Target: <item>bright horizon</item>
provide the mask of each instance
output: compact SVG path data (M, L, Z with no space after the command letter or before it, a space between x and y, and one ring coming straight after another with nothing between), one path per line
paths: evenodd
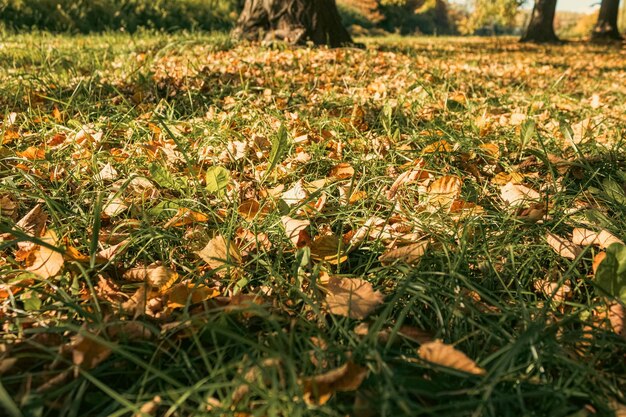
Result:
M591 13L599 5L600 1L598 0L557 0L557 10L562 11L567 11L585 13ZM449 0L453 3L467 3L467 0ZM533 1L527 1L525 7L528 8L532 8Z

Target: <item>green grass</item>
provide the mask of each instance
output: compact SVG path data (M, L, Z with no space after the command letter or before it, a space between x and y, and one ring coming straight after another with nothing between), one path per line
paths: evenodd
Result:
M48 216L47 227L90 259L85 262L66 261L62 274L45 280L23 272L13 239L2 243L0 278L5 284L34 279L21 293L1 297L0 406L15 416L131 416L156 396L162 398L156 416L232 416L237 411L256 416L432 415L467 416L560 416L613 415L614 402L624 402L626 341L594 316L606 304L590 277L594 248L587 248L576 261L562 258L545 243L547 230L565 237L575 227L592 223L626 239L624 131L626 127L625 59L622 50L582 44L548 47L520 45L509 39L499 41L416 38L365 39L367 50L296 49L235 44L225 35L141 33L136 35L58 36L39 34L9 36L0 43L0 108L5 119L16 113L11 129L20 136L0 147L0 194L18 203L16 213L1 212L3 234L39 202ZM429 236L434 242L417 265L379 263L379 257L392 242L375 239L361 243L340 266L308 261L308 249L294 250L283 229L280 215L297 216L298 207L261 197L262 189L325 178L337 162L348 162L356 169L353 178L322 186L328 202L320 213L308 215L312 237L327 229L339 236L358 229L373 215ZM158 316L121 314L115 302L103 297L102 276L119 285L118 297L131 296L140 284L121 278L125 269L160 262L195 284L218 284L223 300L194 305ZM422 157L434 178L453 174L463 179L462 199L484 207L484 213L460 218L443 210L423 211L415 209L429 197L417 182L401 188L394 202L384 196L406 163ZM364 278L385 295L385 303L363 321L328 314L317 282L323 269L334 275ZM266 234L273 247L244 255L242 275L232 276L206 268L196 254L217 233L232 239L240 226L259 236ZM357 392L338 393L325 405L313 406L303 401L301 378L343 365L349 358L370 371ZM525 185L541 191L549 215L539 224L521 220L504 205L491 178L498 171L525 173ZM419 328L457 347L487 371L482 377L420 361L417 342L398 333L402 325ZM268 162L269 146L260 157L249 151L239 160L228 156L229 143L263 137L271 142L285 125L290 143L275 175L255 179L255 170ZM79 333L113 350L111 356L93 369L77 369L66 345ZM133 176L147 177L155 187L152 196L137 196L125 212L109 219L101 213L112 191L126 198ZM96 262L96 253L108 245L97 240L103 233L125 233L129 248L113 262ZM224 166L230 173L230 188L225 194L208 191L203 176L211 166ZM205 214L209 220L187 227L163 226L182 207ZM253 195L271 210L249 222L237 213L240 202ZM534 287L539 278L570 286L570 297L562 303ZM224 305L234 293L265 294L262 304L233 310ZM521 128L504 119L520 112L536 122L537 133L524 140ZM572 147L563 133L589 117L595 126ZM81 145L71 140L84 124L103 134L100 141ZM389 341L356 335L355 327L366 321L372 330L392 329ZM367 192L365 199L346 205L340 197L340 185ZM162 140L178 152L151 158L147 143ZM118 171L119 187L95 177L108 162ZM240 402L233 401L233 394L256 365L260 368ZM455 146L455 151L423 154L425 147L443 138ZM549 154L573 161L577 170L559 173ZM32 145L45 151L44 159L30 160L18 155ZM149 336L118 330L127 322L141 322ZM502 156L493 161L479 145L496 143ZM45 145L58 133L69 139L60 147ZM311 140L307 145L290 144L294 137L307 134ZM306 152L310 159L288 164L300 152ZM363 120L352 118L355 105L363 110ZM467 102L452 102L456 93L464 93ZM592 95L598 94L602 107L591 106ZM482 115L492 125L481 128Z

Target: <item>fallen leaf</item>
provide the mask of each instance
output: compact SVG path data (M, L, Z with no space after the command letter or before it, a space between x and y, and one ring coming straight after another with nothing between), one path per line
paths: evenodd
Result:
M548 232L546 234L546 241L552 248L556 253L565 258L572 259L576 259L582 252L582 248L576 245L570 241L555 234Z
M385 300L381 292L375 291L370 283L362 279L356 278L345 278L331 277L329 281L325 286L327 292L325 300L330 312L334 314L356 319L363 319L378 307Z
M462 183L461 179L455 176L447 175L432 182L428 187L428 205L436 207L449 207L455 200L459 199L461 193Z
M284 192L281 197L284 202L289 206L297 205L307 198L309 194L308 193L301 180L294 184L291 188Z
M145 267L138 267L127 270L123 275L126 280L142 282L147 282L152 288L156 288L162 292L166 290L178 279L178 274L173 270L158 264L152 264Z
M419 357L424 360L435 364L472 374L479 375L485 374L485 370L481 368L471 359L462 352L454 348L453 346L446 344L439 340L435 340L421 345L418 351Z
M518 206L533 202L540 200L541 196L540 194L532 189L520 184L516 184L511 181L501 187L501 199L511 206Z
M307 231L307 229L311 223L307 220L294 219L288 216L282 216L281 220L285 229L285 232L288 238L289 238L296 248L300 248L311 243L311 239Z
M56 276L62 269L64 262L63 252L56 251L44 246L39 246L34 249L34 262L25 269L45 279ZM56 235L53 231L49 230L41 238L42 241L54 246L58 245L58 240Z
M440 140L430 144L423 148L422 154L437 153L448 153L454 151L454 145L446 140Z
M349 361L340 367L319 375L302 379L303 399L308 405L323 405L330 399L335 392L348 392L357 390L367 376L368 372L367 368L356 365L351 361Z
M141 406L138 412L133 414L133 417L143 417L154 416L156 413L160 404L162 401L161 397L157 395L152 400L148 401Z
M167 307L171 309L183 308L187 305L196 304L221 295L217 289L208 287L204 285L199 285L189 282L184 282L173 286L167 293Z
M410 171L405 172L399 175L386 193L386 197L390 200L394 198L398 191L401 186L420 180L428 178L429 174L423 169L425 162L421 159L416 163L416 167Z
M314 260L326 262L333 264L339 264L348 259L342 249L342 242L340 238L334 235L323 235L325 236L320 236L311 242L310 247L311 255Z
M342 180L350 178L354 175L354 168L348 163L341 163L334 166L330 171L329 176L337 180Z
M242 217L248 221L252 221L256 218L263 219L269 212L266 206L262 208L259 202L253 199L249 199L244 201L240 204L238 208L238 212Z
M566 301L569 297L571 292L571 287L565 284L561 284L547 280L543 279L538 279L533 282L533 286L536 291L543 294L544 296L549 297L553 300L557 302L562 302Z
M617 243L624 244L624 242L609 232L605 230L598 232L594 232L590 230L582 228L575 228L572 233L572 242L578 245L586 246L591 245L596 245L603 249L605 249L613 243Z
M93 369L108 358L112 352L111 349L89 337L80 334L73 337L70 345L72 354L72 358L74 365L84 370L89 370ZM75 370L75 376L79 376L79 371L77 367Z
M208 221L209 217L202 213L191 210L187 208L179 208L174 216L163 226L164 228L177 227L181 227L191 225L197 223L203 223Z
M227 241L223 236L219 235L209 241L205 247L196 254L205 261L210 268L215 270L224 267L240 265L242 260L239 250L233 241Z
M425 253L430 243L427 239L423 241L404 246L384 252L379 259L382 264L390 264L396 261L401 261L410 264L416 264Z
M43 210L41 204L38 204L25 215L20 221L16 223L16 227L22 230L26 234L33 237L40 237L44 229L48 216ZM21 249L28 249L34 247L34 243L27 241L18 242L18 246Z

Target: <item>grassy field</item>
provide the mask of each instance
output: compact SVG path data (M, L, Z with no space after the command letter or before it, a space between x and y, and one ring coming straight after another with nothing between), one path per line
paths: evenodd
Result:
M626 373L623 303L626 299L626 258L622 241L626 236L626 52L621 48L578 44L543 47L517 44L514 39L393 38L363 39L368 48L331 50L236 44L225 36L144 34L87 36L13 35L0 41L0 335L0 407L10 416L479 416L608 416L624 412Z

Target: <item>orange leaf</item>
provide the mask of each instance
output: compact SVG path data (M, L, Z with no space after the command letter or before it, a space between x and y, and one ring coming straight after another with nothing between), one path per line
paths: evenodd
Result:
M418 355L424 360L442 366L477 375L481 375L485 373L485 370L481 368L471 359L462 352L454 348L453 346L446 344L439 340L435 340L421 345L418 351Z

